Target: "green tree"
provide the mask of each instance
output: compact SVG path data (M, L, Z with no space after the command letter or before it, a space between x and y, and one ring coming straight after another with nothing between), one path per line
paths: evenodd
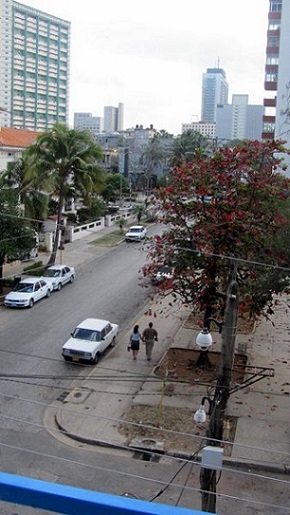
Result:
M1 174L0 187L4 188L13 188L18 195L19 202L24 206L24 216L29 220L31 224L37 231L39 230L43 220L47 217L49 208L49 197L48 193L40 190L38 184L29 180L26 174L28 164L23 157L15 161L8 163L6 171Z
M20 208L17 191L0 189L0 232L1 236L0 243L0 291L3 291L2 285L3 269L6 259L19 259L31 250L35 244L34 231L27 223L23 216L23 212Z
M166 262L173 265L173 279L163 282L164 293L173 292L194 310L204 313L204 320L214 315L223 316L228 275L231 259L237 261L237 275L240 292L239 310L254 316L260 314L264 308L272 310L274 294L285 290L289 284L289 270L290 261L288 245L279 246L279 239L289 233L289 214L287 210L290 181L277 171L283 164L279 156L286 152L280 142L262 143L253 140L231 149L219 149L213 157L196 156L191 163L182 165L172 170L168 186L156 192L163 214L163 222L167 227L162 236L156 238L150 253L151 261L144 269L144 273L150 275L157 266Z
M49 260L48 265L54 264L57 252L61 227L61 219L66 198L74 190L75 194L83 198L84 203L90 203L91 196L100 189L103 183L103 173L99 163L102 158L102 150L94 141L91 135L86 131L70 129L65 125L56 124L51 130L39 136L34 144L25 151L25 158L28 164L25 177L32 185L40 187L42 191L50 192L58 200L57 223L52 252Z
M115 202L119 198L121 198L123 194L129 191L129 186L128 179L121 174L116 173L114 174L106 174L104 181L104 186L101 192L102 196L106 202Z
M185 163L189 163L193 161L196 155L205 156L209 154L211 149L212 145L207 138L197 131L189 129L176 138L173 143L173 154L171 162L171 165L174 166L180 165Z

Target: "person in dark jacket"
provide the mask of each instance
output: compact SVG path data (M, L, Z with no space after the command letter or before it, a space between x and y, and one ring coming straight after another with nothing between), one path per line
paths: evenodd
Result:
M158 335L157 331L153 328L153 324L151 321L148 326L143 332L142 336L142 340L145 344L145 348L147 361L150 361L152 357L152 353L155 341L158 341Z

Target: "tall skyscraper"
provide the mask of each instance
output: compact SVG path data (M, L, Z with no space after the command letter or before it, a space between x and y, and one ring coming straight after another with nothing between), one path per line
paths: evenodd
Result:
M69 82L70 46L70 22L58 18L12 0L0 0L0 35L1 39L0 50L0 125L9 127L29 129L42 131L49 129L55 122L67 123L68 115Z
M226 75L223 69L219 68L208 68L206 73L203 74L202 87L202 105L201 120L202 122L211 123L216 122L217 106L227 104L228 100L228 84L226 80Z
M113 132L122 131L123 129L124 104L119 102L118 107L109 106L105 106L104 109L104 131L107 132Z

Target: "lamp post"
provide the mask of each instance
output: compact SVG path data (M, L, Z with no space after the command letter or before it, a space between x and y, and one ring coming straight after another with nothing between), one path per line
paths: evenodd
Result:
M202 422L205 414L204 407L204 401L208 400L210 404L210 419L206 434L207 440L207 444L215 447L219 446L223 435L223 424L224 416L230 394L230 388L234 355L234 351L237 327L238 309L238 284L236 278L236 269L230 273L226 299L226 306L223 324L221 330L221 355L218 379L216 384L214 396L212 400L206 397L203 398L199 411L199 418ZM202 501L202 511L216 513L216 494L217 474L216 470L202 467L200 473L200 481ZM198 419L197 411L195 417ZM204 334L203 337L209 337Z

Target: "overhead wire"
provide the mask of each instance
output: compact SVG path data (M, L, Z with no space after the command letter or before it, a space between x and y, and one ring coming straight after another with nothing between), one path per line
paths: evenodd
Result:
M166 481L154 478L154 479L139 474L135 474L102 466L94 465L89 464L56 455L41 452L4 443L0 443L1 449L8 449L11 451L20 451L26 453L33 454L39 457L51 459L57 461L64 462L92 469L101 471L103 476L104 471L110 475L115 474L129 478L136 479L161 485L163 486L165 492L165 487L170 486L178 490L181 488L186 491L199 493L200 489L193 486L184 485L180 485L171 481ZM278 509L285 509L289 510L289 507L287 507L273 503L268 503L251 499L249 498L221 493L216 494L219 498L239 501L244 502L248 502L254 505L268 507ZM285 485L289 485L289 482L284 481Z
M162 428L142 423L142 424L125 420L93 413L87 413L87 412L82 415L88 419L103 420L101 421L112 422L114 426L120 424L138 428L152 430L159 432L161 431L165 434L185 437L203 442L206 440L206 436L202 435L196 435L192 433L188 433L183 431L177 431L170 429ZM249 451L261 451L267 454L271 452L289 459L290 453L283 451L250 445L237 443L226 440L215 440L224 445L230 445L237 448L245 449ZM26 403L47 408L51 410L57 410L61 407L57 404L48 404L40 401L29 399L19 396L4 393L0 393L0 397L7 398ZM67 407L62 407L61 410L72 415L76 415L79 417L83 414L78 411ZM16 419L14 417L10 417L0 412L0 418L5 419L11 419L26 424L33 425L34 423ZM91 440L90 435L77 435L83 439ZM36 425L45 429L45 425ZM214 441L212 437L210 441Z

